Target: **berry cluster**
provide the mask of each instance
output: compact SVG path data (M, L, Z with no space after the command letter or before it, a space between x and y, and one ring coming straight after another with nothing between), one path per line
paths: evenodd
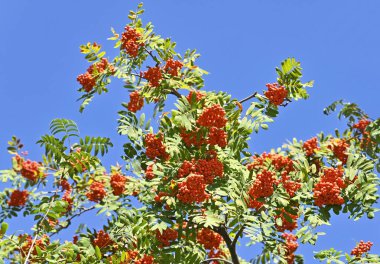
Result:
M294 170L293 165L293 161L288 157L286 157L282 155L274 153L268 153L268 154L264 152L260 155L262 156L254 157L253 162L247 165L247 169L250 170L256 170L263 169L266 162L268 162L268 165L271 164L274 166L277 171L279 171L283 170L289 173L290 172Z
M99 202L103 200L103 199L107 194L103 183L99 182L94 182L90 185L90 189L86 194L87 198L91 201L95 202Z
M170 194L166 192L159 192L154 198L155 202L159 203L162 202L161 198L165 196L170 196Z
M202 134L199 133L199 128L198 128L193 131L188 132L184 129L181 129L180 135L185 145L189 147L193 146L198 147L202 146L203 145L207 142L205 138Z
M294 197L295 193L301 188L301 183L291 180L290 176L288 175L287 171L283 171L281 174L281 177L280 182L290 197Z
M131 26L127 26L126 25L125 30L122 34L121 43L121 49L124 49L129 56L133 57L137 57L139 49L139 48L144 46L144 44L143 43L139 43L139 40L141 36L141 34L136 31L136 29L129 27Z
M227 145L227 133L222 129L220 129L216 127L211 127L210 130L208 137L208 144L213 145L211 146L217 145L223 148L224 147Z
M276 180L275 173L271 171L265 170L258 174L255 180L248 193L250 197L250 199L248 205L250 208L254 208L258 209L262 206L261 202L256 201L257 198L261 198L268 197L272 195L274 191L274 185L275 185L277 181Z
M220 246L222 242L222 236L208 228L202 228L197 234L197 239L198 243L202 244L205 249L208 250L218 249Z
M208 258L219 258L226 257L225 253L219 249L214 249L210 250L208 254ZM217 261L212 261L208 263L212 264L221 264L221 262Z
M110 237L104 230L100 230L97 234L96 238L94 239L93 244L94 246L98 246L100 248L104 248L112 244L113 242Z
M130 93L130 101L127 106L128 110L132 112L136 112L142 108L144 104L144 100L143 97L141 97L139 92L137 91L135 91Z
M153 170L153 164L149 165L148 165L146 170L145 173L145 178L149 180L153 180L151 179L155 178L155 176Z
M20 156L16 155L15 157L17 164L21 167L20 172L21 175L25 178L33 182L35 182L39 179L38 178L45 176L42 170L42 168L41 164L35 161L27 160L26 161L21 158Z
M331 144L328 147L329 149L333 151L334 155L344 164L346 164L348 156L347 154L347 150L349 146L349 144L343 139L334 139L336 140L332 140Z
M146 71L142 73L143 78L145 78L149 83L152 87L159 87L160 83L162 79L162 74L161 69L157 66L155 67L151 67Z
M213 159L200 159L196 161L195 166L195 172L199 174L203 175L205 183L208 184L212 184L215 178L218 177L222 177L224 172L224 170L223 163L216 158L211 158Z
M145 136L146 152L146 156L151 159L160 158L166 160L170 157L169 156L165 149L165 145L163 143L163 138L162 134L156 135L150 133Z
M297 237L294 235L290 233L283 233L282 236L285 240L286 257L287 261L288 264L293 264L295 259L295 255L294 253L297 249L298 248Z
M70 191L72 190L72 188L69 182L65 179L64 179L59 182L59 186L63 187L62 188L62 191L67 191L65 190Z
M341 197L341 193L342 189L346 187L343 178L343 169L341 168L335 169L337 168L324 168L324 175L320 178L319 182L315 185L313 190L314 194L315 205L319 206L326 205L339 205L344 203L344 199Z
M264 95L269 99L270 103L277 106L281 105L284 101L288 94L287 90L283 87L285 86L281 86L277 83L270 83L266 84L266 86L268 89L268 91L264 92Z
M41 238L36 240L33 246L33 250L31 251L31 255L36 256L38 255L36 247L37 245L41 250L43 252L50 243L50 239L45 233ZM23 239L24 241L20 249L20 252L23 257L27 256L30 249L32 247L33 241L32 237L29 234L25 239L24 235L19 235L19 240L21 240Z
M303 147L306 153L306 156L310 156L314 155L317 150L319 149L318 146L318 141L317 137L314 137L304 142Z
M276 224L276 228L279 232L283 232L286 230L292 231L298 227L297 221L298 217L298 214L294 215L288 212L286 212L283 208L280 214L275 216L275 219L280 218L281 218L282 222L282 225L280 226ZM292 220L291 222L287 220L287 218L291 218ZM286 218L285 216L286 214Z
M195 203L200 203L204 201L209 198L209 195L205 192L206 186L206 184L203 175L196 174L192 174L188 176L187 176L185 180L179 183L178 184L178 190L177 197L181 202L189 204L192 203L197 202Z
M205 98L205 94L199 91L192 91L194 90L190 91L189 93L186 97L189 103L191 103L195 101L195 102L199 102L204 96Z
M204 110L199 117L197 121L197 124L204 127L210 127L222 128L226 125L227 121L227 119L225 116L226 114L224 110L219 104L215 104L215 105L209 107Z
M9 200L8 203L9 206L24 206L26 203L29 195L27 191L26 190L22 191L18 190L14 190L11 195Z
M117 196L122 195L125 189L125 184L127 180L128 179L124 176L118 173L116 173L112 175L110 180L110 184L113 190L113 194Z
M152 256L145 255L140 259L135 261L134 263L137 264L154 264L154 257Z
M166 61L166 65L164 67L164 71L170 74L171 76L175 77L179 76L178 75L179 70L183 67L183 65L180 61L176 60L174 60L171 58Z
M72 210L73 200L71 196L71 190L66 190L63 195L62 200L68 203L66 211L68 212Z
M156 237L159 242L161 247L165 247L170 246L171 241L172 241L176 240L178 236L178 232L175 230L171 228L168 228L164 230L163 229L162 233L158 230L156 230Z
M106 58L102 58L100 61L90 66L84 74L82 74L78 75L77 80L82 86L86 92L90 92L96 84L97 76L97 75L103 73L108 67L108 70L112 73L114 73L115 69L114 69L113 65L109 64L108 60Z
M369 251L373 245L373 243L369 241L368 242L364 242L362 239L351 252L351 255L353 255L359 258L365 253Z
M367 127L367 126L372 122L366 119L361 119L359 122L353 125L353 128L357 129L363 134L364 134Z

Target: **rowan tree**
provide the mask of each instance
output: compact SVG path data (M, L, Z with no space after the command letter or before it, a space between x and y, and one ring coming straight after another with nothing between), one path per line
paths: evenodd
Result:
M321 233L316 231L319 226L328 225L332 214L345 214L354 221L362 217L374 218L377 207L379 179L375 171L379 169L380 120L371 118L355 104L338 100L324 110L325 115L337 111L339 118L347 121L347 128L332 135L321 133L305 141L295 139L268 153L250 153L248 143L252 134L267 129L269 124L289 103L308 98L307 88L312 86L312 82L303 82L300 63L294 58L285 59L275 70L277 76L257 91L242 100L224 92L212 92L203 90L205 71L196 65L198 54L192 49L181 55L175 51L176 43L155 33L152 23L143 24L140 18L143 12L141 4L129 14L130 21L120 34L113 30L109 40L114 41L119 54L113 58L107 58L98 43L88 43L79 47L91 66L78 77L81 113L94 97L108 93L107 86L112 79L120 79L131 101L121 103L118 122L118 132L124 140L123 164L105 168L100 160L113 145L109 138L81 136L75 122L67 119L55 119L51 122L50 131L37 142L45 151L41 161L32 161L27 158L20 139L13 137L8 148L12 162L12 168L0 172L2 180L10 185L1 192L0 263L146 263L304 263L297 251L299 243L315 244ZM348 255L332 248L315 254L315 259L334 263L379 263L380 256L369 253L373 242L360 241ZM71 241L61 241L56 236L89 211L96 211L109 217L103 228L97 230L86 228L79 229ZM8 233L6 218L33 216L35 225L30 233ZM250 240L247 246L262 247L262 254L245 261L237 255L236 247L242 237ZM155 105L152 113L143 110L146 105ZM174 105L167 100L170 96L176 99Z

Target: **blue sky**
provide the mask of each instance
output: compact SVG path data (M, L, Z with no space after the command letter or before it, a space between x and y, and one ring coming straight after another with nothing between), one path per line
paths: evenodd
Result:
M301 61L304 71L304 80L315 80L315 87L310 90L310 100L289 104L281 113L269 130L253 137L251 150L261 152L276 147L293 138L307 139L321 131L332 132L336 128L343 128L343 122L339 123L335 117L323 116L322 109L337 98L358 103L371 117L379 117L378 99L380 92L378 83L380 50L380 0L357 1L347 0L332 1L324 0L291 0L287 1L273 0L207 0L158 1L146 0L144 22L152 21L158 33L177 41L178 52L195 47L202 55L199 64L211 73L206 79L206 90L225 90L237 98L243 98L255 91L263 91L266 83L275 81L275 68L285 57L294 57ZM127 22L128 11L135 8L138 1L115 0L111 1L88 0L76 1L20 1L0 1L0 34L0 121L2 125L0 136L0 168L11 166L5 143L15 134L22 139L32 158L38 159L42 152L35 144L39 137L48 131L49 122L56 117L75 119L83 135L111 136L116 146L106 160L106 164L121 162L120 156L123 139L117 136L116 129L117 110L121 101L128 101L128 93L116 82L111 85L109 94L96 98L83 115L78 112L76 76L86 70L88 66L79 52L79 44L95 41L110 49L112 44L105 39L110 36L111 26L120 32ZM316 249L326 249L332 247L348 251L360 240L370 240L374 242L373 252L380 253L380 214L372 222L365 219L355 222L347 220L347 216L333 217L332 226L324 229L329 234L319 240ZM311 257L312 247L304 246L297 251L306 255L306 263L314 263ZM256 250L242 248L241 255L249 259ZM19 222L19 230L24 226Z

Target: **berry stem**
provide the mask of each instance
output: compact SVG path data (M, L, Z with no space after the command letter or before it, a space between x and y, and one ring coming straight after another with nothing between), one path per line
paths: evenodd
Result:
M212 261L219 261L229 264L233 264L231 261L219 258L210 258L205 260L199 263L201 264L208 263Z
M254 92L253 94L239 101L239 103L243 103L253 98L257 95L257 92Z

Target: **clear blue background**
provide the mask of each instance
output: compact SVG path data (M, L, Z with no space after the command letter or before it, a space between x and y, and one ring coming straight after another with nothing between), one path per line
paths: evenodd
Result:
M343 128L343 122L339 123L335 117L327 117L322 114L322 109L334 100L341 98L358 103L372 117L378 117L380 38L380 1L322 0L318 1L292 0L287 1L273 0L235 1L219 0L164 0L158 1L150 0L145 2L144 22L153 21L157 32L178 42L178 52L195 47L202 55L198 64L212 73L206 79L206 89L227 91L237 98L243 98L255 91L263 91L266 83L276 81L274 67L287 57L293 56L300 60L304 69L304 80L315 80L315 87L310 90L310 100L293 103L284 109L269 130L253 137L252 150L260 152L276 147L293 138L308 139L320 131L332 132L336 128ZM76 76L86 70L88 66L79 51L79 44L95 41L110 49L112 43L105 39L110 36L110 26L120 32L128 21L127 16L129 10L135 8L138 2L121 0L105 1L94 0L68 1L7 1L1 0L0 5L0 168L10 168L10 157L6 151L6 142L13 135L21 137L32 159L40 159L42 151L35 144L41 134L48 132L49 123L53 118L62 117L76 120L83 135L110 136L116 146L106 160L106 164L122 163L120 156L124 139L117 136L116 129L117 110L121 101L128 101L128 94L117 81L111 85L109 94L96 98L83 115L78 112ZM380 213L375 220L362 219L356 222L347 220L347 216L333 217L332 226L323 229L329 234L317 241L317 247L301 246L298 252L306 255L306 263L316 263L312 258L312 250L334 247L349 252L359 240L370 240L375 243L372 252L380 254ZM95 221L90 214L81 219L91 226L98 226L105 221L104 216ZM27 231L31 223L23 221L14 221L13 230L20 229ZM243 248L239 252L247 259L253 257L257 249ZM71 233L60 235L65 239L71 239Z

